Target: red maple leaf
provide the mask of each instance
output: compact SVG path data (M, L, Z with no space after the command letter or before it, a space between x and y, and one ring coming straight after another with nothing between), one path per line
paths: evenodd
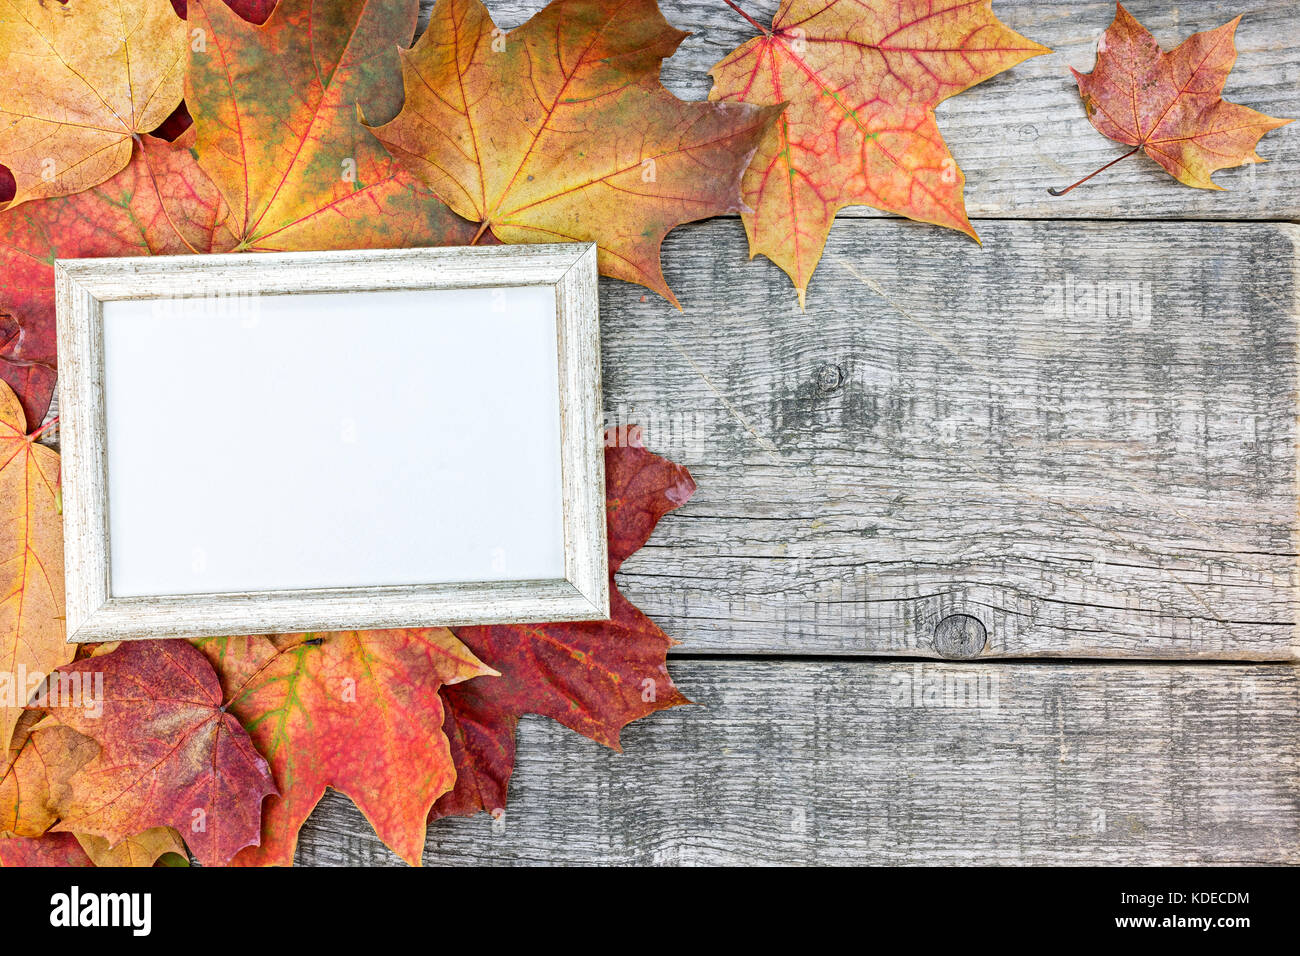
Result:
M1254 150L1262 135L1289 122L1222 99L1223 88L1236 59L1234 35L1241 16L1213 30L1194 34L1169 53L1164 52L1149 31L1117 3L1116 18L1099 40L1095 69L1087 75L1072 69L1091 123L1102 135L1134 148L1065 189L1048 191L1060 196L1141 149L1181 183L1198 188L1221 189L1210 177L1218 169L1265 161Z
M242 848L259 843L262 799L277 792L266 761L255 749L249 735L224 705L219 678L202 652L184 641L128 641L112 652L63 666L59 674L80 678L81 694L63 695L43 707L63 724L97 742L101 753L68 779L68 794L59 801L57 831L102 836L112 844L156 826L173 826L182 832L194 855L205 864L224 864ZM102 674L102 689L85 690Z

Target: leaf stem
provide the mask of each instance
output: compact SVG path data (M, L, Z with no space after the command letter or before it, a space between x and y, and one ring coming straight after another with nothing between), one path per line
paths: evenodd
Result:
M1060 190L1053 188L1048 188L1048 193L1053 196L1059 197L1065 194L1109 168L1124 159L1132 155L1142 148L1142 144L1138 144L1133 149L1102 166L1098 169L1069 186Z
M29 441L35 441L44 433L51 428L57 426L60 416L56 416L38 428L27 436Z
M770 30L758 22L740 7L732 0L724 0L725 3L734 10L755 28L765 35L770 35Z
M469 245L474 246L487 230L489 226L489 220L484 220L480 225L477 232L471 240Z

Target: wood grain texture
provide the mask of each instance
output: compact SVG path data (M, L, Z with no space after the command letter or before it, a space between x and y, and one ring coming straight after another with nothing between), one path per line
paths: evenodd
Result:
M966 201L971 218L1067 218L1300 219L1300 178L1293 173L1300 158L1300 123L1269 134L1259 147L1268 164L1223 171L1214 178L1229 192L1212 192L1182 187L1146 157L1133 157L1067 197L1051 198L1046 189L1064 187L1128 150L1096 133L1088 121L1069 67L1091 71L1097 40L1114 17L1114 2L1077 2L1073 0L994 0L994 11L1008 26L1055 51L1031 60L942 104L937 112L941 132L967 178ZM1168 50L1192 33L1214 28L1244 13L1237 35L1238 63L1227 84L1225 97L1277 117L1300 118L1300 58L1297 54L1300 1L1260 0L1249 7L1223 0L1197 0L1175 4L1160 0L1136 0L1124 4ZM720 0L659 0L666 17L674 26L693 32L663 69L664 84L682 98L705 99L712 84L708 70L734 48L756 35L754 29ZM513 28L544 6L544 0L486 0L497 26ZM741 6L761 23L769 24L778 0L740 0ZM849 207L840 216L883 216L868 207ZM433 0L421 0L425 19Z
M661 712L626 729L622 757L536 717L522 723L519 758L505 819L440 820L430 827L425 864L1071 863L1296 863L1300 838L1297 723L1278 716L1295 713L1300 697L1295 669L1287 666L886 664L860 661L755 663L679 662L674 669L682 690L705 706ZM309 864L396 864L348 800L330 792L302 832L297 861Z
M668 277L686 308L682 314L620 282L601 284L605 399L610 422L642 422L648 447L692 468L700 489L621 570L623 592L693 653L934 654L934 629L947 614L971 614L988 628L986 655L1293 659L1297 653L1296 426L1296 226L1276 224L989 223L985 248L908 223L849 219L833 231L807 313L800 313L786 277L765 261L747 262L739 224L719 220L682 233L667 248Z

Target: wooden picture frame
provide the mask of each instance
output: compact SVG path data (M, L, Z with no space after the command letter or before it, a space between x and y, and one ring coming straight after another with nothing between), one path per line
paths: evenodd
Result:
M68 641L73 642L454 625L608 619L609 611L596 254L593 244L548 245L58 260L56 275ZM195 296L250 295L273 307L293 304L276 296L407 291L515 289L553 287L559 416L559 485L562 489L563 574L545 578L230 590L216 592L113 595L109 448L114 432L106 411L105 308L131 301L179 302ZM177 401L177 395L159 396L156 401Z

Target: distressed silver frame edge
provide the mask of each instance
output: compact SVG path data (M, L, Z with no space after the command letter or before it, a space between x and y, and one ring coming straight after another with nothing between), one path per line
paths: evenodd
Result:
M609 599L596 255L594 244L571 244L56 260L55 269L62 454L67 641L78 642L310 631L609 619ZM102 327L104 302L220 292L261 295L406 289L510 287L525 285L553 285L556 294L565 566L564 579L269 591L117 598L110 595L106 441Z

